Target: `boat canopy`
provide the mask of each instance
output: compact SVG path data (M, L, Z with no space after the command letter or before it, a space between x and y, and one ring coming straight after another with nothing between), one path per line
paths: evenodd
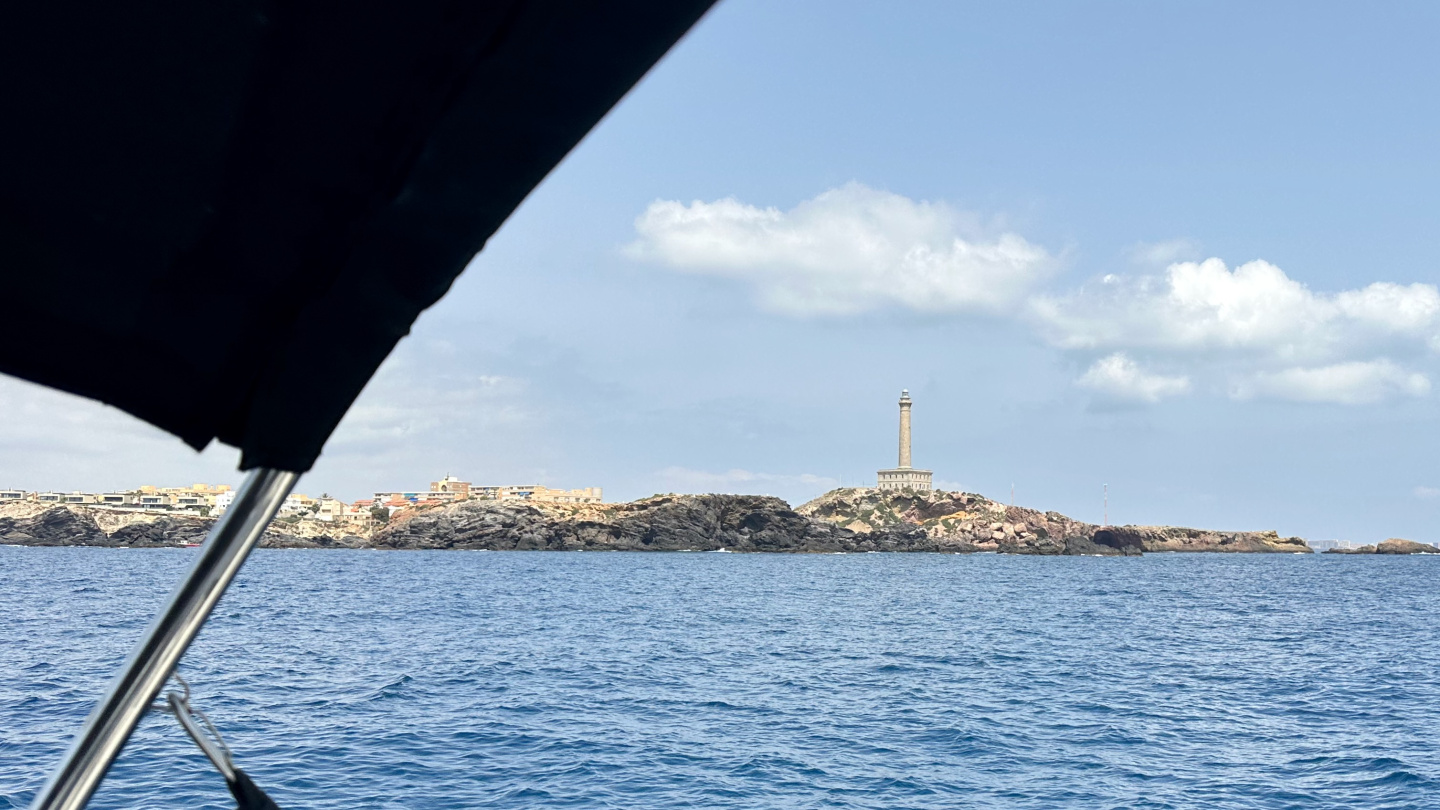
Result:
M199 450L215 439L242 449L241 469L308 470L339 421L385 357L537 184L704 13L713 0L357 0L346 2L235 0L50 0L7 7L0 32L0 371L111 404L178 436Z

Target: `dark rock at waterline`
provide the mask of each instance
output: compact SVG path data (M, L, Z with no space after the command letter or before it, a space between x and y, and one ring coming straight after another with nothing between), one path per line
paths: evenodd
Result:
M1093 533L1095 542L1123 550L1122 553L1155 552L1262 553L1314 553L1300 537L1281 537L1274 531L1247 532L1239 531L1233 532L1162 526L1120 526L1099 528Z
M326 535L308 535L296 534L284 531L286 527L281 524L273 524L262 537L259 546L263 548L311 548L330 549L365 548L370 544L367 539L352 534Z
M87 514L73 511L62 506L57 506L30 517L20 518L0 518L0 543L16 545L37 546L110 545L109 539L93 518Z
M143 548L176 547L203 542L215 521L207 518L158 514L126 515L91 510L83 506L57 505L35 514L23 517L0 517L0 544L31 546L83 546ZM347 536L338 538L301 536L283 531L285 524L274 524L262 537L261 546L298 548L363 547L367 541L361 537ZM110 524L109 533L96 519L97 513Z
M1393 554L1397 555L1420 554L1440 554L1440 548L1430 545L1399 538L1390 538L1378 544L1375 550L1375 554Z
M1096 530L1090 538L1080 536L1067 539L1067 554L1098 554L1132 556L1141 556L1145 550L1143 534L1132 527L1124 527L1118 528L1109 527Z
M973 494L852 489L832 492L796 509L774 497L731 495L663 495L623 504L564 506L517 502L469 501L400 513L369 540L373 547L407 549L738 551L743 552L830 552L903 551L969 553L988 550L1006 554L1132 556L1151 551L1311 553L1301 538L1281 538L1276 532L1221 532L1173 527L1098 527L1059 515L1000 504Z
M1099 527L1061 515L1002 504L969 493L896 491L855 488L835 490L795 509L774 497L734 495L661 495L629 503L568 505L474 500L401 512L369 538L350 534L347 526L293 518L276 521L260 542L264 547L319 548L613 550L784 552L992 552L1029 555L1135 555L1150 551L1311 553L1300 538L1280 538L1276 532L1220 532L1174 527L1129 526ZM27 545L73 545L171 547L201 542L215 521L194 516L117 513L70 505L0 519L0 542ZM1387 548L1410 541L1394 541Z
M741 495L664 495L624 504L575 508L550 507L532 504L471 501L400 515L372 537L370 545L382 548L430 549L680 551L801 552L925 551L966 550L945 548L914 527L863 534L798 514L779 498Z
M213 521L198 519L162 516L148 522L137 522L119 528L112 532L106 545L135 547L158 546L173 546L189 544L199 544L204 540Z

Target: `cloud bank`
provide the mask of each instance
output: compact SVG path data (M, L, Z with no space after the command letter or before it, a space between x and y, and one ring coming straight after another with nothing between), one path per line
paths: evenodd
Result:
M847 315L888 307L900 307L922 312L1005 310L1019 302L1052 270L1054 262L1046 250L1010 232L987 238L961 235L967 218L942 203L921 202L853 183L820 194L788 211L748 205L731 198L708 202L655 201L635 221L638 239L626 249L629 254L680 272L734 279L750 284L763 307L790 315Z
M1355 405L1376 403L1398 396L1423 396L1430 391L1430 381L1422 374L1408 371L1386 359L1369 361L1356 361L1315 368L1290 368L1275 372L1260 372L1238 381L1232 389L1232 396L1238 399L1250 399L1258 396L1302 402L1324 402Z
M1016 319L1082 369L1074 384L1095 396L1114 401L1149 403L1206 391L1240 401L1260 399L1360 405L1429 394L1428 376L1403 364L1440 353L1440 293L1434 285L1381 282L1333 293L1315 292L1270 262L1255 260L1230 269L1220 258L1179 262L1199 254L1199 244L1187 239L1135 244L1124 252L1143 274L1107 276L1062 294L1040 290L1058 264L1050 252L1014 233L976 237L965 216L942 203L919 201L854 183L825 192L786 211L749 205L732 198L708 202L655 201L638 218L630 255L678 272L732 279L750 286L764 309L795 316L846 316L884 308L924 313L992 313ZM1165 269L1145 275L1144 266Z
M1090 368L1077 382L1093 389L1134 390L1133 399L1155 400L1182 391L1179 385L1145 387L1146 374L1133 356L1207 376L1235 400L1266 399L1357 405L1428 394L1431 384L1425 375L1402 367L1391 356L1427 355L1440 345L1440 294L1434 285L1379 283L1335 293L1316 293L1269 262L1253 261L1230 270L1219 258L1174 263L1161 276L1104 276L1099 282L1065 295L1036 295L1030 302L1029 317L1043 338L1060 350L1077 355L1114 352Z
M1149 349L1176 352L1225 351L1298 362L1331 360L1397 340L1435 345L1440 334L1440 294L1433 285L1379 283L1334 294L1316 294L1269 262L1253 261L1231 270L1219 259L1171 264L1163 276L1105 276L1100 284L1063 296L1036 296L1031 306L1043 334L1056 346L1067 349Z

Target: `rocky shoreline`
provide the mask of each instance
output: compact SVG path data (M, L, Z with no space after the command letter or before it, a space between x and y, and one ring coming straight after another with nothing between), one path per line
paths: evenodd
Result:
M1280 537L1277 532L1227 532L1164 526L1103 526L1077 521L1057 512L1046 512L1002 504L975 494L937 491L917 492L910 491L886 492L865 488L834 490L798 508L797 512L859 531L882 531L895 527L915 527L956 550L992 551L1000 553L1055 555L1136 555L1147 552L1298 553L1313 553L1300 537Z
M193 516L118 511L70 505L38 507L33 504L6 504L0 507L0 544L24 546L84 546L118 548L169 548L197 544L203 541L215 520ZM364 548L366 541L363 537L307 531L309 526L286 532L290 527L277 521L263 536L261 545L267 547L311 548Z
M1381 555L1440 554L1440 549L1433 546L1399 538L1391 538L1374 545L1366 545L1355 548L1336 548L1325 550L1325 554Z
M1136 526L1096 526L1056 513L1004 505L972 493L894 491L854 488L835 490L795 509L776 497L738 495L661 495L621 504L557 505L475 500L400 512L387 524L363 537L340 525L306 519L274 523L260 544L267 547L319 548L783 552L788 553L922 552L1129 556L1152 552L1311 553L1302 539L1269 532L1223 532L1176 527ZM197 517L115 512L78 506L7 505L0 507L0 543L32 546L173 547L200 542L214 521ZM1375 553L1415 553L1391 550L1400 541L1388 540Z

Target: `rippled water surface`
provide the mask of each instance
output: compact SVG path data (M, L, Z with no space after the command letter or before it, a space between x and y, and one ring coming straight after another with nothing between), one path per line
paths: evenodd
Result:
M244 768L286 808L1057 807L1440 807L1440 598L1440 558L1160 555L1125 559L923 555L804 555L303 551L258 551L181 667L195 686L195 702L217 721ZM0 549L0 807L25 807L117 665L195 552L186 550ZM223 784L170 717L148 716L91 805L106 808L231 808Z

